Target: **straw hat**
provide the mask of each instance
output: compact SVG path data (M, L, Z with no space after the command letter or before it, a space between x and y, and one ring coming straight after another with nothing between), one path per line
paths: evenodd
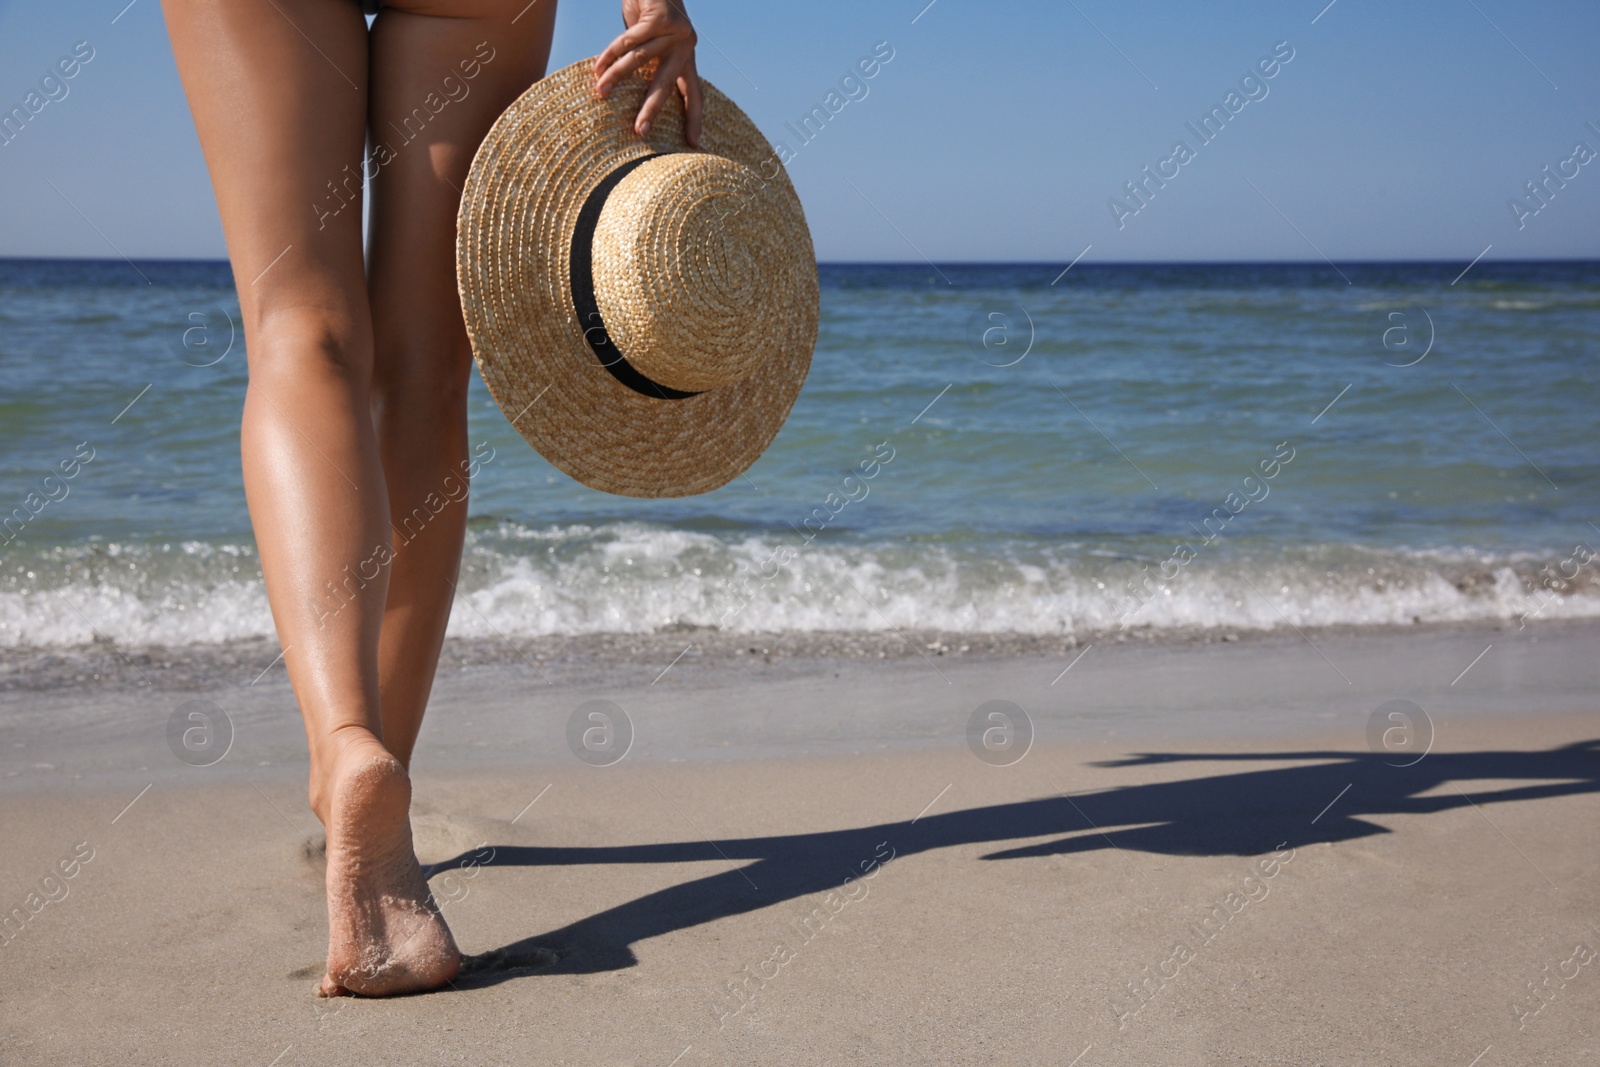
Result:
M813 247L799 201L770 144L732 101L705 82L702 151L690 151L683 137L683 104L675 95L642 141L631 130L654 65L624 80L607 99L594 99L592 61L582 61L550 75L530 88L498 119L477 152L460 204L457 252L458 286L475 360L492 395L517 430L551 463L587 486L620 495L667 498L711 491L747 469L776 436L806 376L818 329L818 287Z

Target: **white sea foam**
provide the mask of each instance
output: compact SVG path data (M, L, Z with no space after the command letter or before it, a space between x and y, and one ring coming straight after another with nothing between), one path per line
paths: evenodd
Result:
M471 534L450 630L453 635L488 638L611 632L647 632L688 625L750 632L932 630L1080 634L1122 625L1270 630L1287 626L1360 625L1600 616L1600 599L1590 575L1560 593L1536 587L1532 580L1547 557L1531 552L1491 554L1469 549L1374 550L1344 546L1313 546L1257 558L1201 558L1139 603L1127 589L1142 562L1099 546L818 542L786 562L782 549L799 547L798 539L759 535L733 537L636 523L536 528L508 524ZM6 577L0 588L0 647L78 645L104 637L126 645L211 643L273 635L268 606L252 547L193 543L159 546L102 545L51 552Z

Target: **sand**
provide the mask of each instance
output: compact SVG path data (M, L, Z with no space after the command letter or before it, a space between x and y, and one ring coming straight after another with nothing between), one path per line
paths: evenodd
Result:
M401 1064L993 1063L998 1064L1571 1064L1595 1060L1600 1002L1599 759L1594 656L1600 627L1552 624L1525 629L1305 634L1219 644L1098 641L1081 647L893 656L660 656L555 670L517 660L447 671L418 752L413 823L434 891L473 966L444 992L387 1001L316 999L326 935L317 826L305 804L303 738L281 670L259 682L13 690L0 697L0 823L6 830L0 905L13 916L0 945L0 1063ZM212 699L234 726L228 755L210 767L185 766L166 747L167 718L191 699ZM612 700L632 723L632 748L606 767L581 763L566 743L569 716L588 700ZM973 709L1011 700L1032 720L1033 743L979 759L967 742ZM1373 750L1368 719L1393 699L1413 700L1432 721L1431 748Z

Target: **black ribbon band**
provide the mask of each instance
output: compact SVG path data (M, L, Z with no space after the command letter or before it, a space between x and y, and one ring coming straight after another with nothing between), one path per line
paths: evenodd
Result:
M677 400L695 396L700 393L676 390L656 382L633 366L611 340L594 294L592 264L592 248L595 229L609 194L630 172L658 154L652 154L623 163L600 181L588 196L579 213L570 248L569 278L577 320L584 329L584 338L602 364L617 381L638 393L654 399Z

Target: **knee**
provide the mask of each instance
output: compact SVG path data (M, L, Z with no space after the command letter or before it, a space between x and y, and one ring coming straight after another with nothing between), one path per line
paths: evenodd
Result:
M363 385L370 379L372 360L369 334L351 315L334 309L296 306L262 311L248 331L248 358L252 376L288 375L301 379L308 375L323 374Z

